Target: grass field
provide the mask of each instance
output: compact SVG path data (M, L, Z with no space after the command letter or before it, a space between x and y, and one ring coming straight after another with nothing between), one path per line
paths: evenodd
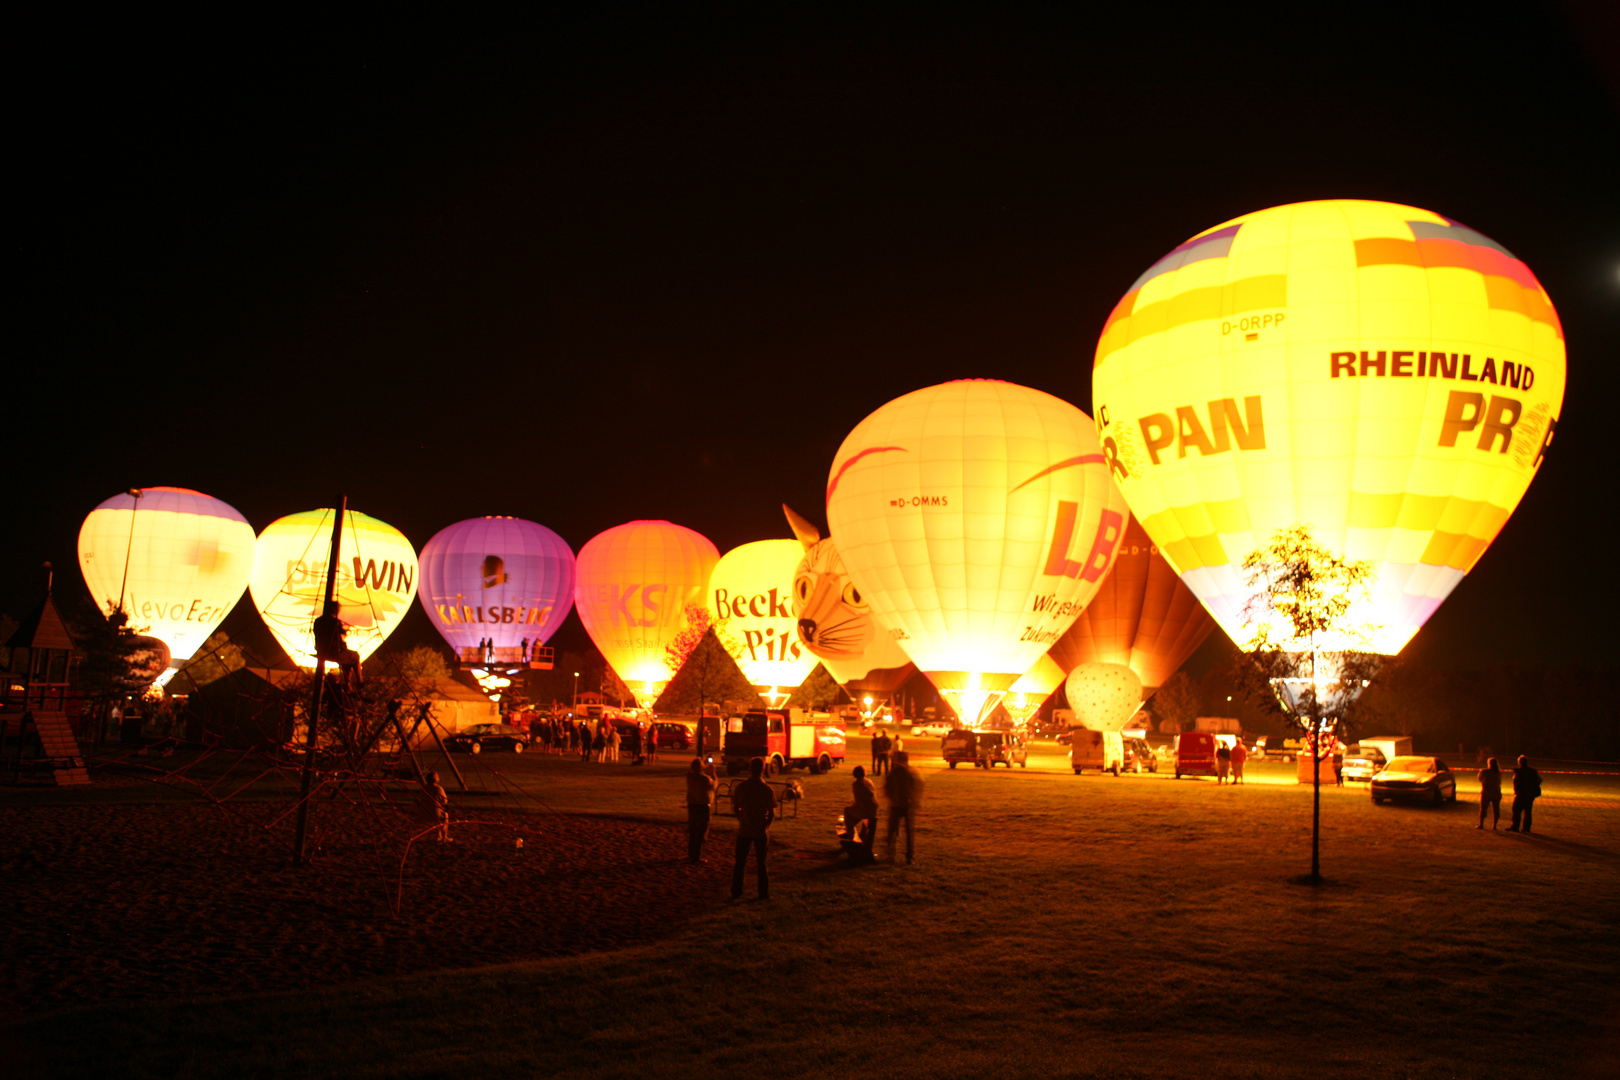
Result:
M97 1007L16 1020L5 1036L24 1072L52 1075L426 1077L725 1075L743 1069L772 1075L1577 1077L1614 1075L1620 956L1620 802L1606 792L1547 789L1533 838L1476 830L1468 800L1452 808L1373 806L1362 788L1324 791L1323 888L1290 883L1309 866L1310 789L1276 781L1220 788L1213 781L1067 775L1051 751L1012 773L929 767L916 864L850 870L832 858L831 822L847 798L849 772L801 779L808 797L775 831L773 900L717 904L655 944L581 956L374 980L300 993ZM678 819L680 760L641 770L532 756L486 759L468 777L478 788L526 793L492 801L568 813ZM728 857L731 834L722 821L711 840L710 859ZM490 904L545 906L539 896L490 896ZM1269 765L1255 779L1281 781L1287 770Z

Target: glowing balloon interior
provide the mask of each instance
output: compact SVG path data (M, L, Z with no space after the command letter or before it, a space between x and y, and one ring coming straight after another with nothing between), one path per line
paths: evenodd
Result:
M1340 200L1288 205L1245 215L1199 234L1158 261L1135 282L1111 314L1096 349L1093 384L1099 434L1118 483L1152 541L1233 639L1245 644L1243 559L1283 527L1309 523L1317 542L1344 557L1376 564L1373 600L1351 614L1384 653L1398 652L1476 562L1521 499L1553 437L1565 390L1565 345L1559 320L1547 295L1523 262L1481 233L1427 210L1387 203Z
M298 513L275 520L260 534L250 592L263 620L291 659L300 666L313 668L316 661L312 625L323 605L334 510L329 508ZM335 583L340 619L347 627L346 645L366 658L378 648L407 612L417 591L418 563L414 548L402 533L382 521L351 510L344 517Z
M1035 665L1015 682L1000 702L1012 719L1021 724L1027 722L1065 680L1065 670L1049 655L1043 655L1037 660Z
M827 490L828 521L851 578L882 624L953 704L965 723L975 724L1068 628L1110 569L1124 531L1126 506L1109 477L1091 419L1070 404L1037 390L992 380L970 380L924 388L888 403L863 420L843 442L832 465Z
M804 551L793 572L792 607L796 634L803 647L820 659L834 679L855 694L871 693L886 694L896 690L916 670L895 637L877 625L870 606L851 580L831 536L824 539L814 525L784 505L786 515Z
M1159 687L1192 655L1214 629L1215 622L1166 561L1133 515L1129 519L1115 567L1070 630L1053 646L1049 654L1065 673L1086 662L1127 664L1136 672L1144 687Z
M550 639L574 605L575 557L569 545L553 531L535 522L511 517L484 517L454 523L434 535L421 550L420 561L422 573L419 598L435 628L457 651L475 649L487 639L498 649L520 649L524 642L537 646Z
M817 665L818 657L801 643L791 605L796 571L804 552L799 540L779 539L747 543L724 554L712 569L708 591L710 608L717 619L727 620L727 632L739 645L738 667L753 685L790 689L797 688Z
M1110 732L1123 731L1144 700L1141 680L1130 667L1120 663L1081 663L1069 675L1065 685L1066 695L1077 722L1090 730Z
M609 664L639 698L649 703L672 674L665 662L666 648L685 625L685 607L703 604L710 574L719 558L715 545L697 532L662 520L632 521L603 532L586 543L577 556L575 602L585 628Z
M131 629L161 640L176 663L189 659L222 621L243 594L253 570L256 541L251 526L241 514L226 503L196 491L174 487L143 488L139 499L125 492L99 504L84 521L78 537L79 566L93 599L105 615L116 612L121 595Z

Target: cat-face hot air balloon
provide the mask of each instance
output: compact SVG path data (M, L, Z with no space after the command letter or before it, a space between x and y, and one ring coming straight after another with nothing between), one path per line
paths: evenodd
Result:
M78 542L79 565L90 593L105 615L116 612L121 596L129 627L161 641L177 664L190 658L221 622L244 593L253 569L256 540L251 526L241 514L226 503L196 491L174 487L142 488L139 498L129 492L117 495L98 505L82 524Z
M322 611L335 510L328 508L292 514L274 521L260 534L250 590L259 614L290 658L300 666L313 668L316 661L312 625ZM335 586L340 620L347 627L345 644L364 659L372 654L403 619L417 591L418 561L411 543L396 528L350 509L343 520Z
M792 602L797 636L804 648L819 658L832 677L855 696L868 694L887 695L898 689L916 670L895 638L876 623L870 606L851 580L831 537L822 538L816 526L784 505L784 512L804 551L793 575Z
M1049 655L1066 674L1085 662L1129 665L1145 688L1158 688L1195 652L1215 627L1215 622L1161 554L1132 514L1114 568L1073 626L1051 649Z
M867 417L845 439L832 464L826 501L830 527L851 578L876 615L916 664L952 702L965 724L976 724L1072 623L1110 569L1124 531L1125 505L1109 477L1091 419L1073 406L1043 392L1000 381L972 379L930 387L898 398Z
M1230 636L1246 644L1244 559L1285 527L1308 524L1316 541L1339 556L1375 564L1372 600L1352 608L1351 621L1367 629L1376 652L1397 653L1481 556L1519 502L1553 437L1565 389L1565 348L1560 323L1547 296L1526 265L1491 239L1431 211L1388 203L1339 200L1289 205L1249 214L1199 234L1164 257L1137 280L1110 317L1096 349L1093 380L1098 429L1115 478L1149 536Z
M797 620L791 608L795 573L804 551L797 540L783 539L752 542L725 553L712 570L708 588L709 604L716 618L726 620L728 633L740 649L737 664L752 685L789 690L799 687L818 663L818 657L801 643L797 631Z
M419 556L422 572L419 599L435 627L457 653L475 659L481 642L492 640L496 649L521 651L524 642L533 647L548 641L574 605L575 561L571 547L555 532L538 523L511 517L483 517L454 523L432 536Z
M640 699L650 703L672 674L665 662L666 648L685 625L685 607L704 603L709 577L720 555L712 542L693 530L662 520L641 520L611 528L588 541L579 552L576 565L575 603L588 634L618 675Z

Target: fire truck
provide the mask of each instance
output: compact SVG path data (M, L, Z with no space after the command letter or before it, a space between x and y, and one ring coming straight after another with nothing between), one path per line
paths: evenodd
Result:
M825 772L845 761L845 730L836 718L826 714L815 714L793 707L788 709L751 712L727 718L723 749L724 765L729 776L747 772L751 759L757 757L765 759L767 774L777 774L793 768L804 767L815 773Z

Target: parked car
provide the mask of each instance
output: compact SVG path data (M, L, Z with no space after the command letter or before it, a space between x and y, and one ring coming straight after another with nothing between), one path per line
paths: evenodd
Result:
M1153 773L1158 772L1158 758L1144 738L1126 738L1124 742L1124 770L1139 773L1145 771Z
M694 726L687 723L667 721L659 721L654 725L657 735L659 750L691 750L696 743Z
M1009 731L993 731L979 733L979 754L988 769L997 764L1003 764L1010 768L1015 764L1021 767L1027 767L1028 750L1025 737L1021 734Z
M1385 767L1387 760L1383 752L1376 747L1357 746L1350 749L1345 753L1341 765L1341 779L1346 782L1369 782L1375 774Z
M521 754L527 748L528 742L526 735L518 728L504 723L484 723L472 725L449 736L445 741L447 750L477 754L490 750L502 750Z
M944 736L949 734L953 729L951 724L945 721L931 720L911 727L910 733L915 736Z
M1374 804L1380 804L1387 799L1419 799L1431 801L1437 804L1456 801L1456 785L1454 777L1444 762L1434 757L1401 756L1390 760L1370 781L1370 793Z

